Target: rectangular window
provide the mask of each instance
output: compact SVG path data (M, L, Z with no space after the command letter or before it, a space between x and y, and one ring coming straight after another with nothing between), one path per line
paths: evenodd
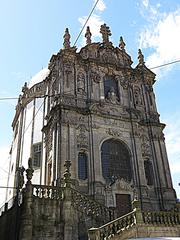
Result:
M33 167L38 168L40 168L42 155L42 143L36 143L38 144L34 144L33 147Z

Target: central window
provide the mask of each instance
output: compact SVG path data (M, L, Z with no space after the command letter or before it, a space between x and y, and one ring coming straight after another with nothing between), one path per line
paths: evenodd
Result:
M127 181L130 182L132 178L132 173L130 161L130 155L128 150L124 143L123 143L118 140L111 139L106 141L102 144L101 151L102 170L102 174L105 179L109 181L111 181L114 179L120 179L122 178Z
M119 99L119 95L118 86L118 82L111 76L106 76L104 80L104 95L107 100L113 92L116 97L118 101Z

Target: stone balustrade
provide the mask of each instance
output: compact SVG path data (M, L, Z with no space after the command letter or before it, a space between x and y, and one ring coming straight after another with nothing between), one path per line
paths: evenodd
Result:
M170 211L165 211L167 212L161 211L159 212L143 212L143 220L145 224L162 225L160 224L169 225L176 225L180 224L180 212Z
M102 205L98 202L92 199L89 198L91 197L86 196L74 189L71 189L72 197L72 203L74 207L80 211L82 211L88 216L93 216L97 218L102 218L100 219L104 221L102 222L107 222L112 220L114 218L114 214L113 210L109 209L109 208Z
M119 235L125 231L129 229L136 224L136 210L133 210L133 211L127 214L112 221L104 225L99 228L91 228L88 233L89 235L89 239L92 240L99 240L110 239L119 234Z
M62 200L63 198L63 192L64 188L60 187L51 186L41 185L33 185L33 196L40 198L47 198L51 199Z

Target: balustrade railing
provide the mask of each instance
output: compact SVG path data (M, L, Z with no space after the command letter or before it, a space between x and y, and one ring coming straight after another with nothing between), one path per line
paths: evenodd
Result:
M162 212L142 212L143 216L143 220L145 224L155 224L174 225L180 224L180 212L170 211L165 212L161 211Z
M94 239L105 240L113 238L115 235L119 235L123 233L125 231L133 227L136 223L136 210L133 210L133 211L127 214L112 221L96 229L93 229L93 228L89 230L89 239Z
M106 222L110 221L114 218L114 214L113 210L109 209L109 208L102 205L98 202L94 200L89 198L89 197L82 194L74 189L71 189L72 197L72 203L75 208L80 211L84 212L87 216L89 215L101 218L102 221Z
M33 185L33 196L40 198L46 198L60 200L63 198L63 189L65 188L52 186L40 185Z

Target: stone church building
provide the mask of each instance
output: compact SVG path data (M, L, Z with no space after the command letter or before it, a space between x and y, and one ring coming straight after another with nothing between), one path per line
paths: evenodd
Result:
M138 200L140 210L144 212L152 211L157 212L164 211L168 212L176 208L176 194L173 188L167 155L163 131L165 124L160 122L153 87L155 80L155 74L146 67L143 54L139 48L138 53L138 63L136 67L132 67L132 61L125 48L125 41L120 37L119 46L115 47L109 39L111 32L108 26L104 23L99 30L102 35L102 42L92 42L90 29L88 26L85 34L86 45L77 51L76 47L71 46L69 29L65 29L63 48L56 54L52 55L47 69L43 69L43 75L31 86L24 85L17 104L15 116L12 125L14 132L14 137L11 150L11 160L9 170L9 185L18 188L16 190L7 189L7 201L17 194L17 190L24 194L22 188L32 190L33 198L24 197L32 221L29 225L21 206L19 202L20 213L19 239L87 239L87 234L82 230L92 227L98 227L107 222L129 213L133 210L132 200ZM73 219L74 228L68 228L65 217L69 204L66 205L62 218L57 216L62 203L56 199L56 204L52 206L52 202L45 203L44 201L50 198L53 202L52 191L63 188L64 184L71 187L74 192L70 194L72 198L80 199L76 206L79 213L75 214L70 210L66 216ZM84 204L91 201L113 212L110 219L103 219L103 221L95 221L80 215L81 210L88 209ZM32 231L26 228L26 233L31 232L31 238L23 238L22 228L30 226ZM40 226L38 222L46 222L51 232ZM28 183L24 185L23 173L26 168ZM31 199L32 208L28 208L28 199ZM52 225L59 221L59 230ZM48 222L49 218L55 222L50 226ZM32 159L27 166L29 157ZM93 239L107 239L102 237ZM44 237L40 236L44 232Z

